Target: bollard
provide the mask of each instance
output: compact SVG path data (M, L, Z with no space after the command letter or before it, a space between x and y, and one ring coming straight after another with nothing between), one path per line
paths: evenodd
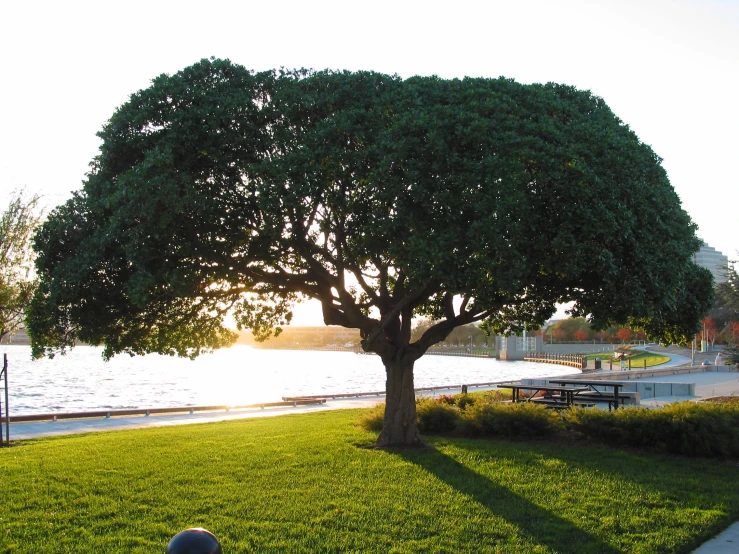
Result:
M202 528L192 528L183 531L174 536L167 546L165 554L222 554L221 545L215 536L208 531Z

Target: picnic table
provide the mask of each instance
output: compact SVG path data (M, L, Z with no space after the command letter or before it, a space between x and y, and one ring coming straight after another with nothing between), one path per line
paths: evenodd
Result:
M600 380L566 379L552 379L548 382L559 385L579 385L585 387L585 390L578 393L583 400L598 402L607 402L609 406L609 410L618 408L619 402L623 405L627 395L619 395L619 389L623 387L625 383ZM597 390L598 385L600 387L612 387L613 393Z
M528 401L546 404L556 408L564 408L573 405L575 394L591 390L587 387L583 387L540 385L527 385L515 383L508 384L499 384L497 388L508 388L512 390L512 402L516 403L521 401L520 396L520 390L534 391L532 397L523 399ZM535 395L540 392L544 392L544 397L535 398Z

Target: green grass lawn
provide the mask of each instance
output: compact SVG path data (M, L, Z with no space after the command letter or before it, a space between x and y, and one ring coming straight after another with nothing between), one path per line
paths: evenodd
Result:
M344 410L314 414L73 436L24 442L0 451L0 553L163 553L169 538L186 527L203 526L220 538L225 554L252 552L424 552L607 553L688 552L739 517L739 468L733 463L610 450L587 446L431 437L429 449L380 451L365 448L376 436L355 426L360 412Z
M670 357L646 351L632 350L631 354L627 354L627 360L630 359L632 364L632 369L638 369L643 368L645 359L647 363L647 367L657 366L670 361ZM601 353L586 354L586 358L590 361L596 358L600 358L604 369L608 369L608 360L613 358L613 352L603 352ZM619 367L619 362L614 359L614 367Z

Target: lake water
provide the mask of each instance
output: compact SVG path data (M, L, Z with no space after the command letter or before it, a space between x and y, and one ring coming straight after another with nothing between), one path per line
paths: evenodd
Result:
M239 345L191 360L155 355L139 357L117 356L109 362L103 362L100 348L79 346L65 356L31 361L29 346L10 345L0 347L0 351L9 354L9 404L12 415L108 409L145 408L195 405L239 405L280 400L282 396L381 391L386 387L384 369L379 357L343 352L268 350ZM415 362L415 387L454 385L560 375L577 371L564 366L523 362L502 362L494 359L436 356L428 355Z

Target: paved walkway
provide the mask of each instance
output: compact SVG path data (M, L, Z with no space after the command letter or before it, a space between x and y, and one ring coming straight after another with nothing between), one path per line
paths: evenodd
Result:
M739 553L739 521L733 524L720 534L706 542L697 549L693 551L693 554L735 554Z
M350 408L370 407L385 399L374 396L329 401L324 404L301 405L296 407L289 406L226 411L198 412L191 414L164 414L103 418L77 419L35 422L18 422L10 424L10 440L21 440L34 438L94 432L203 423L249 418L271 417L290 414Z

